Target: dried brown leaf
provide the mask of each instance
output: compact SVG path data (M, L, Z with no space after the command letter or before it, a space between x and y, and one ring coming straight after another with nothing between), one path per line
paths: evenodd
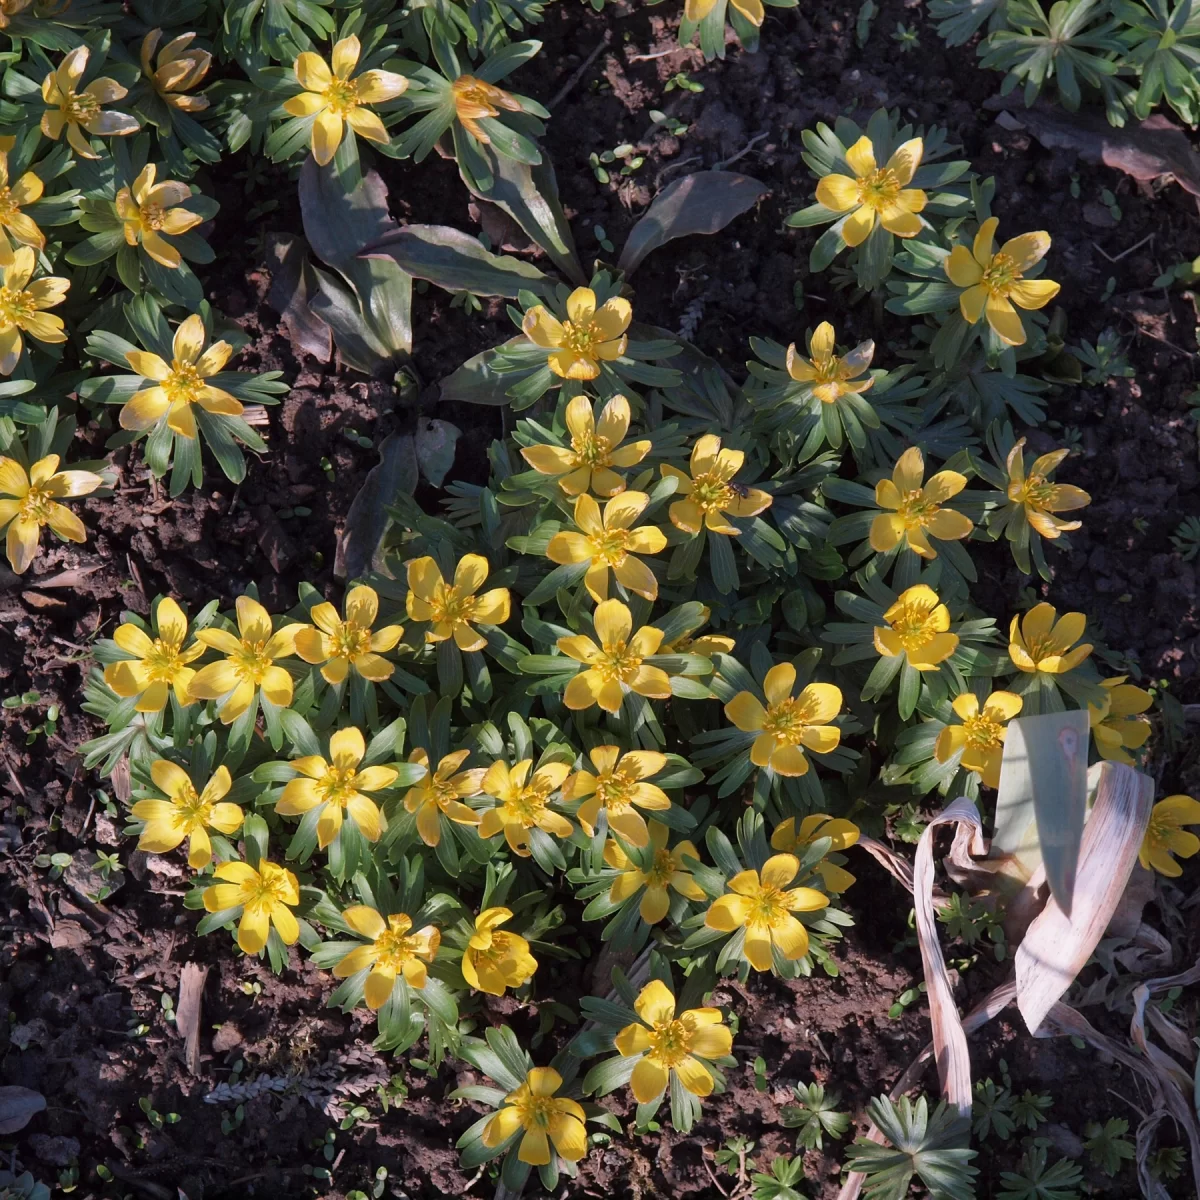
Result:
M190 1074L197 1077L200 1073L200 1026L203 990L210 967L190 962L183 965L181 972L178 999L175 1010L177 1030L184 1040L184 1055L185 1063Z

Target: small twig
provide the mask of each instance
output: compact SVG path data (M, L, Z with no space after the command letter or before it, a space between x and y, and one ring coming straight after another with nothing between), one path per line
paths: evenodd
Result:
M611 31L606 31L604 38L590 53L547 105L547 109L552 110L563 100L580 81L589 68L610 43L611 39Z
M633 55L628 58L628 63L634 63L654 60L663 58L676 53L682 53L686 52L685 47L673 46L653 53Z
M473 1187L483 1176L487 1168L487 1163L481 1165L475 1176L463 1187L462 1194L468 1193Z
M729 1193L724 1189L709 1165L707 1159L702 1156L701 1160L704 1167L714 1185L723 1197L728 1197Z
M770 136L770 131L768 130L755 135L744 147L732 156L713 165L713 170L722 170L748 153L761 141Z
M1196 359L1196 354L1175 345L1166 339L1155 335L1139 327L1135 327L1137 335L1146 337L1159 343L1176 353L1188 359Z
M1111 263L1117 263L1137 249L1149 242L1153 240L1156 234L1151 232L1138 242L1121 252L1115 256L1110 256L1099 244L1094 241L1091 244Z

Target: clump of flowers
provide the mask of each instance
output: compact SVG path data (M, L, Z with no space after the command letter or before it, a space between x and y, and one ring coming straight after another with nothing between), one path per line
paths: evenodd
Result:
M60 500L88 494L103 485L104 479L94 472L79 470L58 471L59 455L52 454L33 463L27 470L13 458L0 457L0 528L7 527L6 552L10 566L15 573L22 574L28 569L38 550L42 528L48 526L59 538L80 544L86 541L86 530L81 520Z
M846 162L853 175L829 174L820 179L816 194L818 202L834 212L848 213L841 227L841 236L847 246L857 247L867 239L878 224L890 233L903 238L915 237L923 227L919 214L926 206L928 198L925 192L908 186L920 165L924 149L923 138L913 138L899 146L882 168L878 166L871 139L864 134L846 151Z

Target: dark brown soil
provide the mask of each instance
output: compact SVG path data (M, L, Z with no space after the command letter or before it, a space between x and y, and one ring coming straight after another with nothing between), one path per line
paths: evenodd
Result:
M194 605L235 596L254 580L269 607L290 606L301 579L329 589L335 536L374 455L347 434L379 438L426 415L452 420L465 431L452 477L481 479L487 440L501 431L498 412L438 405L437 379L508 332L502 305L470 317L432 288L415 302L417 407L389 408L361 377L297 360L270 307L260 233L298 229L295 203L283 203L260 232L238 225L245 198L217 182L224 205L212 240L221 249L209 297L252 338L240 366L283 371L293 391L270 416L269 451L238 488L210 476L203 490L171 502L134 455L118 454L118 495L82 505L91 536L82 549L55 547L20 581L0 567L0 698L36 692L37 700L0 709L0 981L0 1081L40 1089L50 1105L13 1143L22 1161L49 1184L77 1164L79 1196L207 1199L371 1192L378 1168L387 1168L385 1196L488 1195L492 1178L462 1173L452 1144L475 1115L448 1099L456 1070L429 1074L371 1052L368 1024L321 1007L330 981L296 954L282 979L234 953L220 935L197 941L181 904L183 868L133 852L96 781L84 772L75 748L95 731L77 709L92 640L166 590ZM1200 515L1200 466L1188 398L1197 386L1196 313L1188 296L1151 287L1162 269L1196 254L1195 201L1173 186L1158 192L1002 129L981 106L1000 79L976 69L971 51L946 51L917 4L886 0L864 50L854 40L857 0L769 11L761 52L710 64L674 45L674 6L604 11L567 0L547 11L544 51L521 78L521 89L548 102L609 30L612 42L555 109L546 140L584 258L614 258L600 246L596 226L617 246L658 189L681 172L726 163L767 183L770 195L716 238L679 241L656 253L636 278L638 315L674 329L687 319L698 345L737 372L752 333L790 341L831 312L840 334L874 336L885 364L904 325L808 276L809 233L782 230L783 218L812 198L799 135L817 121L897 104L915 124L945 124L980 174L997 177L996 209L1008 225L1049 229L1072 343L1116 327L1135 376L1050 396L1055 428L1031 434L1035 449L1073 435L1080 449L1061 472L1096 498L1068 552L1051 552L1054 603L1088 612L1095 632L1183 703L1200 698L1196 571L1169 539L1183 517ZM703 1122L688 1136L659 1132L630 1133L593 1152L567 1195L641 1198L732 1193L744 1182L712 1159L729 1136L752 1139L751 1171L795 1147L779 1116L795 1081L823 1081L854 1114L898 1077L929 1035L923 1002L892 1020L887 1009L921 974L901 889L863 857L849 904L859 923L838 953L840 977L784 984L768 978L722 989L741 1018L729 1091L705 1105ZM1054 1094L1048 1136L1059 1153L1077 1154L1084 1123L1117 1115L1136 1121L1137 1087L1129 1075L1064 1042L1037 1042L1003 1019L978 1040L977 1075L1009 1070L1015 1087ZM475 227L475 214L451 164L432 159L418 167L382 161L397 218ZM162 997L176 995L181 965L205 963L202 1077L189 1076ZM243 1105L204 1103L240 1062L242 1080L260 1073L308 1081ZM846 1142L805 1156L808 1196L834 1196ZM632 176L597 184L587 156L625 142L646 160ZM1013 609L1026 582L998 550L984 565L998 605ZM87 899L97 849L121 855L121 886L99 906ZM1198 785L1196 756L1158 757L1155 765L1168 791ZM1016 1143L981 1155L985 1196L1020 1154ZM1002 967L979 964L962 976L964 1007L1002 978ZM1133 1196L1137 1183L1128 1169L1114 1181L1089 1173L1093 1194ZM55 881L34 858L62 851L75 859L65 881ZM38 588L38 581L72 566L94 570L71 588ZM905 56L890 35L900 20L919 29L920 50ZM652 126L647 110L659 108L690 127L678 139ZM342 1131L337 1117L361 1101L369 1115ZM1104 187L1117 194L1119 224L1097 200ZM664 89L683 70L705 90ZM766 1060L767 1090L757 1091L752 1062ZM1200 953L1194 917L1183 963ZM507 1018L537 1026L537 1006ZM49 705L60 707L56 729L43 727ZM95 426L84 434L98 448L108 433Z

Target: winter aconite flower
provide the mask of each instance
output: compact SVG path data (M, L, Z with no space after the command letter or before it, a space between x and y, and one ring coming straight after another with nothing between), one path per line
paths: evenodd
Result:
M346 954L332 969L336 978L347 978L365 970L369 970L364 986L366 1003L372 1011L378 1011L392 995L397 978L402 976L410 988L423 989L427 980L427 964L433 962L440 946L441 932L431 924L412 932L412 919L405 913L390 914L386 919L374 908L364 905L355 905L343 911L342 917L354 932L370 941Z
M840 357L836 354L835 329L829 322L821 322L808 340L809 352L811 357L807 359L798 353L794 343L789 345L786 355L786 368L790 377L796 382L808 385L814 397L824 404L832 404L847 394L862 394L874 385L874 379L864 375L871 363L874 353L874 343L871 339L861 343L846 355Z
M522 324L523 333L536 345L548 350L547 364L552 372L559 377L576 380L591 380L600 376L600 362L618 360L625 352L628 342L627 331L632 319L631 305L621 296L612 296L598 309L595 292L589 287L578 287L567 299L567 321L560 321L543 305L535 305L525 313Z
M706 1097L713 1092L714 1078L704 1060L715 1060L729 1055L732 1048L732 1035L718 1008L704 1007L676 1013L676 997L661 980L654 979L643 988L633 1004L641 1022L627 1025L614 1038L615 1049L625 1058L638 1058L630 1079L631 1090L639 1104L651 1103L661 1098L669 1085L672 1072L684 1089L698 1097Z
M760 489L733 484L732 480L744 464L745 452L721 447L721 438L708 433L697 440L690 457L689 474L669 464L662 464L661 473L678 481L677 493L682 498L672 503L668 512L672 523L685 532L695 534L705 527L715 533L737 536L741 531L729 522L728 517L748 518L758 515L771 505L772 497Z
M1092 733L1101 758L1134 766L1134 758L1128 751L1138 749L1145 744L1151 731L1149 720L1142 716L1153 704L1153 697L1150 692L1126 682L1126 675L1100 680L1106 694L1103 705L1088 704Z
M827 837L831 840L830 853L839 852L857 843L860 836L860 830L853 822L840 818L832 818L823 812L804 817L797 830L794 818L786 818L773 832L770 845L773 849L802 857L812 843ZM830 894L839 894L847 890L855 881L855 877L842 867L823 858L814 868L820 877L825 888Z
M378 615L378 593L368 585L358 585L346 594L344 604L345 618L340 618L333 604L325 602L314 606L309 614L315 626L303 626L295 635L296 652L307 662L320 665L322 677L331 684L341 684L352 669L363 678L373 682L381 682L390 678L396 668L380 655L394 648L403 634L403 626L391 624L372 631Z
M1051 604L1043 602L1034 606L1023 617L1013 616L1010 628L1009 656L1016 669L1027 673L1040 672L1052 675L1064 674L1078 667L1092 652L1092 644L1075 645L1085 635L1086 617L1082 612L1068 612L1056 621L1056 610Z
M587 1150L587 1136L584 1123L586 1114L577 1102L554 1094L562 1087L562 1078L556 1070L547 1067L530 1069L525 1082L506 1096L504 1104L484 1128L482 1142L488 1148L498 1147L519 1132L524 1131L518 1147L518 1161L536 1166L544 1166L551 1162L550 1145L564 1159L573 1163L583 1158Z
M151 163L144 167L130 186L121 188L116 195L115 204L118 216L122 219L125 242L132 248L140 244L150 258L164 267L176 270L182 263L181 254L175 246L164 240L164 236L178 236L204 222L201 215L179 206L193 196L190 187L185 183L173 180L156 183L156 165Z
M584 799L575 816L588 836L592 836L601 809L605 811L610 829L634 846L641 847L650 844L646 821L637 810L664 811L671 807L670 799L662 789L645 781L662 771L667 763L666 755L653 751L635 750L622 754L618 746L604 745L591 748L589 756L594 771L582 769L572 774L563 786L563 797L568 800Z
M529 857L528 843L530 830L537 828L548 834L562 838L569 837L573 827L567 818L549 808L550 796L559 789L570 771L569 765L559 763L546 763L531 774L532 760L524 759L511 768L502 761L496 761L488 768L480 785L483 792L500 802L483 813L479 826L479 837L486 839L503 832L510 849L520 857Z
M669 829L659 821L651 820L648 824L650 846L653 852L650 866L644 870L632 861L616 840L608 839L604 851L604 862L620 873L610 886L609 901L619 904L642 891L639 910L642 920L651 925L662 921L668 914L671 902L668 888L693 901L703 900L705 895L684 863L685 857L699 861L698 848L688 839L668 849Z
M78 517L58 500L89 494L105 482L101 476L89 471L76 470L58 471L59 455L52 454L32 464L27 474L22 465L12 458L0 457L0 530L7 525L6 550L9 563L15 574L25 573L37 552L42 527L47 526L61 538L78 543L86 542L86 530Z
M500 110L515 112L523 111L520 101L513 95L494 85L470 75L461 75L450 85L457 119L467 132L479 142L490 145L491 139L479 123L480 119L498 117Z
M945 763L961 752L961 766L979 775L986 787L997 788L999 784L1007 722L1019 714L1023 706L1023 697L1008 691L995 691L989 695L981 707L977 696L971 692L962 693L953 700L952 707L962 724L947 724L938 737L935 747L935 756L938 762Z
M470 755L470 750L460 750L443 757L434 772L409 789L403 801L406 811L417 814L416 825L419 836L426 845L437 847L441 838L441 815L460 825L479 825L482 814L460 802L465 798L477 796L480 792L487 769L481 768L458 770ZM420 764L429 769L429 754L422 748L417 748L409 755L409 761Z
M176 328L172 344L172 361L168 363L156 354L141 350L126 351L126 358L132 370L150 382L151 386L138 391L121 409L119 418L122 428L139 431L153 428L165 415L169 430L182 437L195 440L197 428L193 406L197 405L209 413L236 416L243 412L243 405L233 396L205 381L222 370L232 353L230 344L221 340L204 349L206 335L202 319L193 313Z
M551 538L546 551L547 557L559 564L588 563L584 581L589 595L597 602L607 599L610 568L620 585L650 600L658 598L658 583L653 571L634 555L660 553L667 544L666 535L657 526L649 525L631 528L649 502L649 496L641 492L624 491L606 502L602 514L598 503L590 495L579 495L576 501L574 516L581 532L561 531Z
M317 821L317 841L323 850L338 838L344 815L352 820L367 841L376 842L382 834L382 820L379 806L366 794L390 787L399 775L395 768L380 766L359 767L366 751L365 740L360 730L351 727L339 730L329 739L330 760L316 754L293 759L289 765L302 776L288 782L275 808L277 814L288 816L302 815L319 806L325 806Z
M530 979L538 968L527 940L520 935L497 928L513 918L512 910L502 907L491 907L479 913L462 959L462 975L470 988L496 996L503 995L506 989L520 987Z
M412 620L429 623L431 627L425 631L425 642L434 643L453 638L460 650L468 652L481 650L487 643L486 637L474 628L474 624L499 625L507 621L510 614L510 594L507 588L496 588L476 596L490 570L487 559L478 554L467 554L457 564L453 585L446 584L433 557L423 557L407 563L408 594L406 600L407 613Z
M41 131L53 141L57 141L65 129L68 142L74 151L83 158L95 160L101 157L93 151L85 133L100 136L128 136L140 128L139 120L127 114L104 110L103 106L126 97L127 89L111 77L96 78L81 91L76 91L86 69L90 51L85 44L68 51L59 67L45 76L41 86L42 97L47 107L41 118Z
M923 484L924 462L920 449L914 446L905 451L896 462L891 479L881 479L875 489L876 504L885 512L874 518L870 531L870 544L877 552L886 553L902 542L919 555L930 560L938 555L929 542L929 536L945 541L960 540L970 535L974 525L968 516L944 505L966 486L966 477L957 471L941 470Z
M1082 522L1063 520L1054 514L1079 509L1090 504L1091 496L1081 488L1051 481L1050 477L1071 451L1065 448L1037 457L1026 475L1024 453L1025 439L1021 438L1013 447L1006 459L1008 479L1006 494L1012 504L1022 506L1028 524L1043 537L1056 540L1062 533L1079 528Z
M44 193L44 182L33 170L26 171L14 182L9 180L8 153L0 151L0 266L7 266L14 261L12 242L39 250L45 246L45 237L35 221L23 209L37 202Z
M929 585L919 584L905 590L884 614L885 626L874 628L874 642L877 652L884 657L903 656L908 665L919 671L931 671L956 651L960 638L950 631L950 618L948 609Z
M279 708L289 707L293 696L293 677L275 661L293 655L295 635L300 626L291 624L274 633L270 615L258 601L244 594L236 600L238 636L224 629L208 628L198 631L197 638L205 645L220 652L225 657L200 669L190 685L190 695L197 700L221 700L219 715L223 723L230 724L248 710L260 691L267 701Z
M8 28L13 17L17 16L32 7L34 0L0 0L0 31Z
M754 969L764 971L772 969L774 948L789 962L801 958L808 953L809 939L805 926L791 913L818 911L828 905L828 898L817 890L805 887L789 888L799 869L799 861L793 854L775 854L764 863L761 873L750 868L739 873L727 881L728 892L713 902L705 918L708 927L725 933L745 928L744 955Z
M766 15L762 0L730 0L731 6L755 27L761 26ZM686 0L685 15L688 20L697 23L701 22L714 8L716 0Z
M202 870L211 862L212 850L207 828L226 835L234 833L242 824L244 811L236 804L221 799L229 792L232 782L228 769L221 765L199 793L185 771L171 762L159 759L151 765L151 778L166 797L139 800L131 809L133 817L146 823L137 845L137 849L153 853L166 853L176 848L185 838L189 839L188 863L193 870Z
M201 82L210 69L212 57L209 52L190 46L197 34L190 32L178 35L159 48L163 32L162 28L154 28L146 35L141 44L140 61L142 72L159 98L168 105L182 112L193 113L209 108L208 97L187 94ZM156 52L158 56L156 66L154 60Z
M1031 232L1009 240L996 251L993 237L1000 221L993 216L981 224L970 252L964 245L956 245L945 262L945 272L953 284L964 289L960 296L961 315L968 324L974 325L985 315L989 325L1002 341L1013 346L1025 344L1026 336L1022 321L1014 306L1029 310L1041 309L1058 294L1061 285L1048 279L1024 279L1025 273L1045 256L1051 245L1050 235L1044 231Z
M751 762L760 767L768 767L782 776L800 776L807 773L809 764L804 752L805 748L817 753L831 753L840 743L840 730L829 723L836 717L842 706L842 691L832 684L809 683L797 697L792 695L796 680L796 669L790 662L773 665L763 680L766 707L749 691L738 692L725 706L726 717L740 730L757 734L750 751Z
M196 672L189 664L206 652L204 643L196 641L185 647L188 624L187 619L174 599L164 596L155 608L156 637L152 638L139 626L127 621L114 630L113 642L131 658L109 664L104 671L105 683L121 698L137 697L136 712L159 712L165 707L172 688L179 704L184 707L191 702L189 689Z
M611 467L629 468L644 459L652 444L648 439L623 444L631 419L629 403L625 396L617 395L606 401L597 423L589 396L581 394L569 400L564 415L571 442L571 449L541 443L523 448L521 452L529 466L539 473L559 477L559 485L567 495L578 495L590 490L601 496L613 496L625 490L625 481Z
M203 894L204 906L209 913L242 909L237 935L238 946L247 954L257 954L266 946L272 924L285 945L293 945L299 938L299 925L291 909L300 903L298 880L291 870L264 859L259 861L257 870L247 863L236 861L224 863L215 868L214 875L220 882L206 888Z
M409 81L404 76L383 70L368 70L352 78L361 53L361 45L356 35L337 41L333 48L329 66L317 52L305 51L296 58L293 68L296 79L303 91L284 102L284 110L292 117L314 117L311 135L311 147L314 159L321 166L327 165L333 158L342 140L346 123L358 135L376 143L387 144L389 136L381 118L363 106L381 103L395 98L407 90Z
M557 639L557 647L563 654L584 664L585 668L573 677L567 685L563 699L569 709L582 710L597 704L607 712L618 713L627 690L655 699L667 699L671 693L669 677L663 669L643 663L644 659L657 653L662 643L663 632L654 626L644 626L634 633L631 611L619 600L606 600L597 605L593 618L595 632L600 644L584 634Z
M35 251L31 246L22 245L14 251L8 264L3 267L3 281L0 287L0 376L12 375L23 351L22 331L45 344L59 344L67 340L64 323L58 316L44 311L63 303L71 282L63 277L47 276L30 283L37 263Z
M817 201L834 212L849 212L842 228L842 238L848 247L855 247L867 240L878 222L890 233L903 238L915 237L921 230L923 221L916 215L926 207L927 197L925 191L908 187L920 165L924 150L923 139L913 138L899 146L883 168L878 168L871 139L864 134L846 151L846 161L854 175L828 174L819 181L816 193Z
M1200 852L1200 837L1184 828L1189 825L1200 826L1200 802L1187 795L1171 795L1154 805L1139 853L1139 860L1143 868L1151 869L1167 877L1176 878L1182 874L1182 868L1174 857L1190 858Z

